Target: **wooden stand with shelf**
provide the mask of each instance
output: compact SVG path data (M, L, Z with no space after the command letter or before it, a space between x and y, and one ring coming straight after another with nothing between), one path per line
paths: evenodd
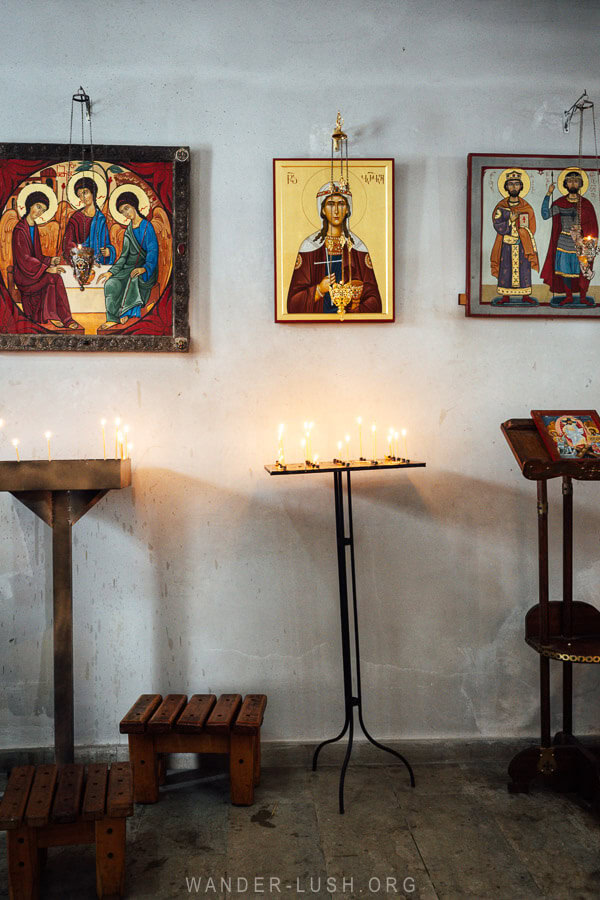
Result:
M580 481L600 480L600 460L593 459L552 461L532 419L512 419L500 426L525 478L537 481L538 541L539 553L539 603L527 612L525 623L525 640L540 656L540 702L541 734L540 745L526 748L514 757L509 766L509 792L527 792L532 781L541 776L545 782L559 790L575 790L596 807L600 798L600 752L584 745L573 733L573 664L600 664L600 611L586 602L573 601L573 479ZM562 478L563 512L563 601L549 601L548 503L547 482L553 478ZM551 739L550 659L562 662L562 729Z
M54 674L55 760L60 765L74 763L73 646L72 571L72 526L110 490L121 489L131 484L131 461L115 459L0 462L0 490L9 492L52 528Z

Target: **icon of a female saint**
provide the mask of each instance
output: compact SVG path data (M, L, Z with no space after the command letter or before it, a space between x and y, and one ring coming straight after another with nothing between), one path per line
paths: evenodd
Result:
M341 302L349 304L341 311L347 313L381 313L382 303L370 255L366 246L360 238L349 229L349 221L352 214L352 194L346 181L341 178L337 181L330 181L323 185L316 196L318 214L323 226L303 241L298 252L287 297L287 313L337 314Z

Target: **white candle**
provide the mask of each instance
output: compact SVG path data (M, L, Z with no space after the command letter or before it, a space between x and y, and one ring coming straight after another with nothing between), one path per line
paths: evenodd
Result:
M103 455L104 461L106 458L106 432L105 434L106 419L104 418L102 419L101 420L102 436L103 444Z
M51 455L50 438L52 437L52 433L50 431L46 431L45 436L47 441L48 461L51 461Z
M115 420L115 458L119 458L119 427L121 423L121 420L118 416Z
M285 461L283 440L284 424L280 424L278 432L278 440L279 444L278 451L278 459L281 465L283 465Z
M19 444L19 439L15 438L11 441L15 449L16 453L17 461L20 462L20 457L18 448Z
M374 422L371 427L372 434L373 438L373 447L372 460L376 460L376 425Z

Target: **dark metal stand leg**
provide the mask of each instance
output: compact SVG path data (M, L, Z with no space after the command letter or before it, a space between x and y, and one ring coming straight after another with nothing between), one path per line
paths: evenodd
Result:
M53 562L54 658L55 758L58 765L74 762L73 664L72 568L72 554L70 509L68 492L53 492L52 500L53 508L53 527L52 540Z
M335 737L322 742L315 750L312 768L316 770L319 753L325 745L337 742L349 731L348 744L340 776L339 789L339 812L344 814L344 789L345 777L353 746L354 726L353 709L357 708L360 727L368 741L376 747L397 757L408 769L411 786L415 785L414 774L408 761L398 752L376 741L370 734L365 726L362 711L362 699L358 616L351 490L350 471L346 470L347 486L349 537L345 532L342 474L342 470L334 472L334 490L338 571L340 599L340 611L345 708L345 721L341 732ZM355 655L356 685L356 697L353 692L352 666L348 596L346 547L350 546L350 558Z

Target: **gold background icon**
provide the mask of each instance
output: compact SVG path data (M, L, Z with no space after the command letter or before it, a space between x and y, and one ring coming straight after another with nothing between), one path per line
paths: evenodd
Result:
M303 241L321 228L321 222L318 217L316 195L323 185L331 180L331 164L329 159L283 159L274 161L275 243L277 320L282 321L317 321L338 320L337 314L287 314L287 295L299 249ZM382 313L350 314L345 320L392 320L394 313L393 290L394 259L393 210L393 159L357 159L349 161L349 181L352 194L352 214L349 220L349 228L368 248L382 301ZM334 181L339 173L339 168L334 167Z

